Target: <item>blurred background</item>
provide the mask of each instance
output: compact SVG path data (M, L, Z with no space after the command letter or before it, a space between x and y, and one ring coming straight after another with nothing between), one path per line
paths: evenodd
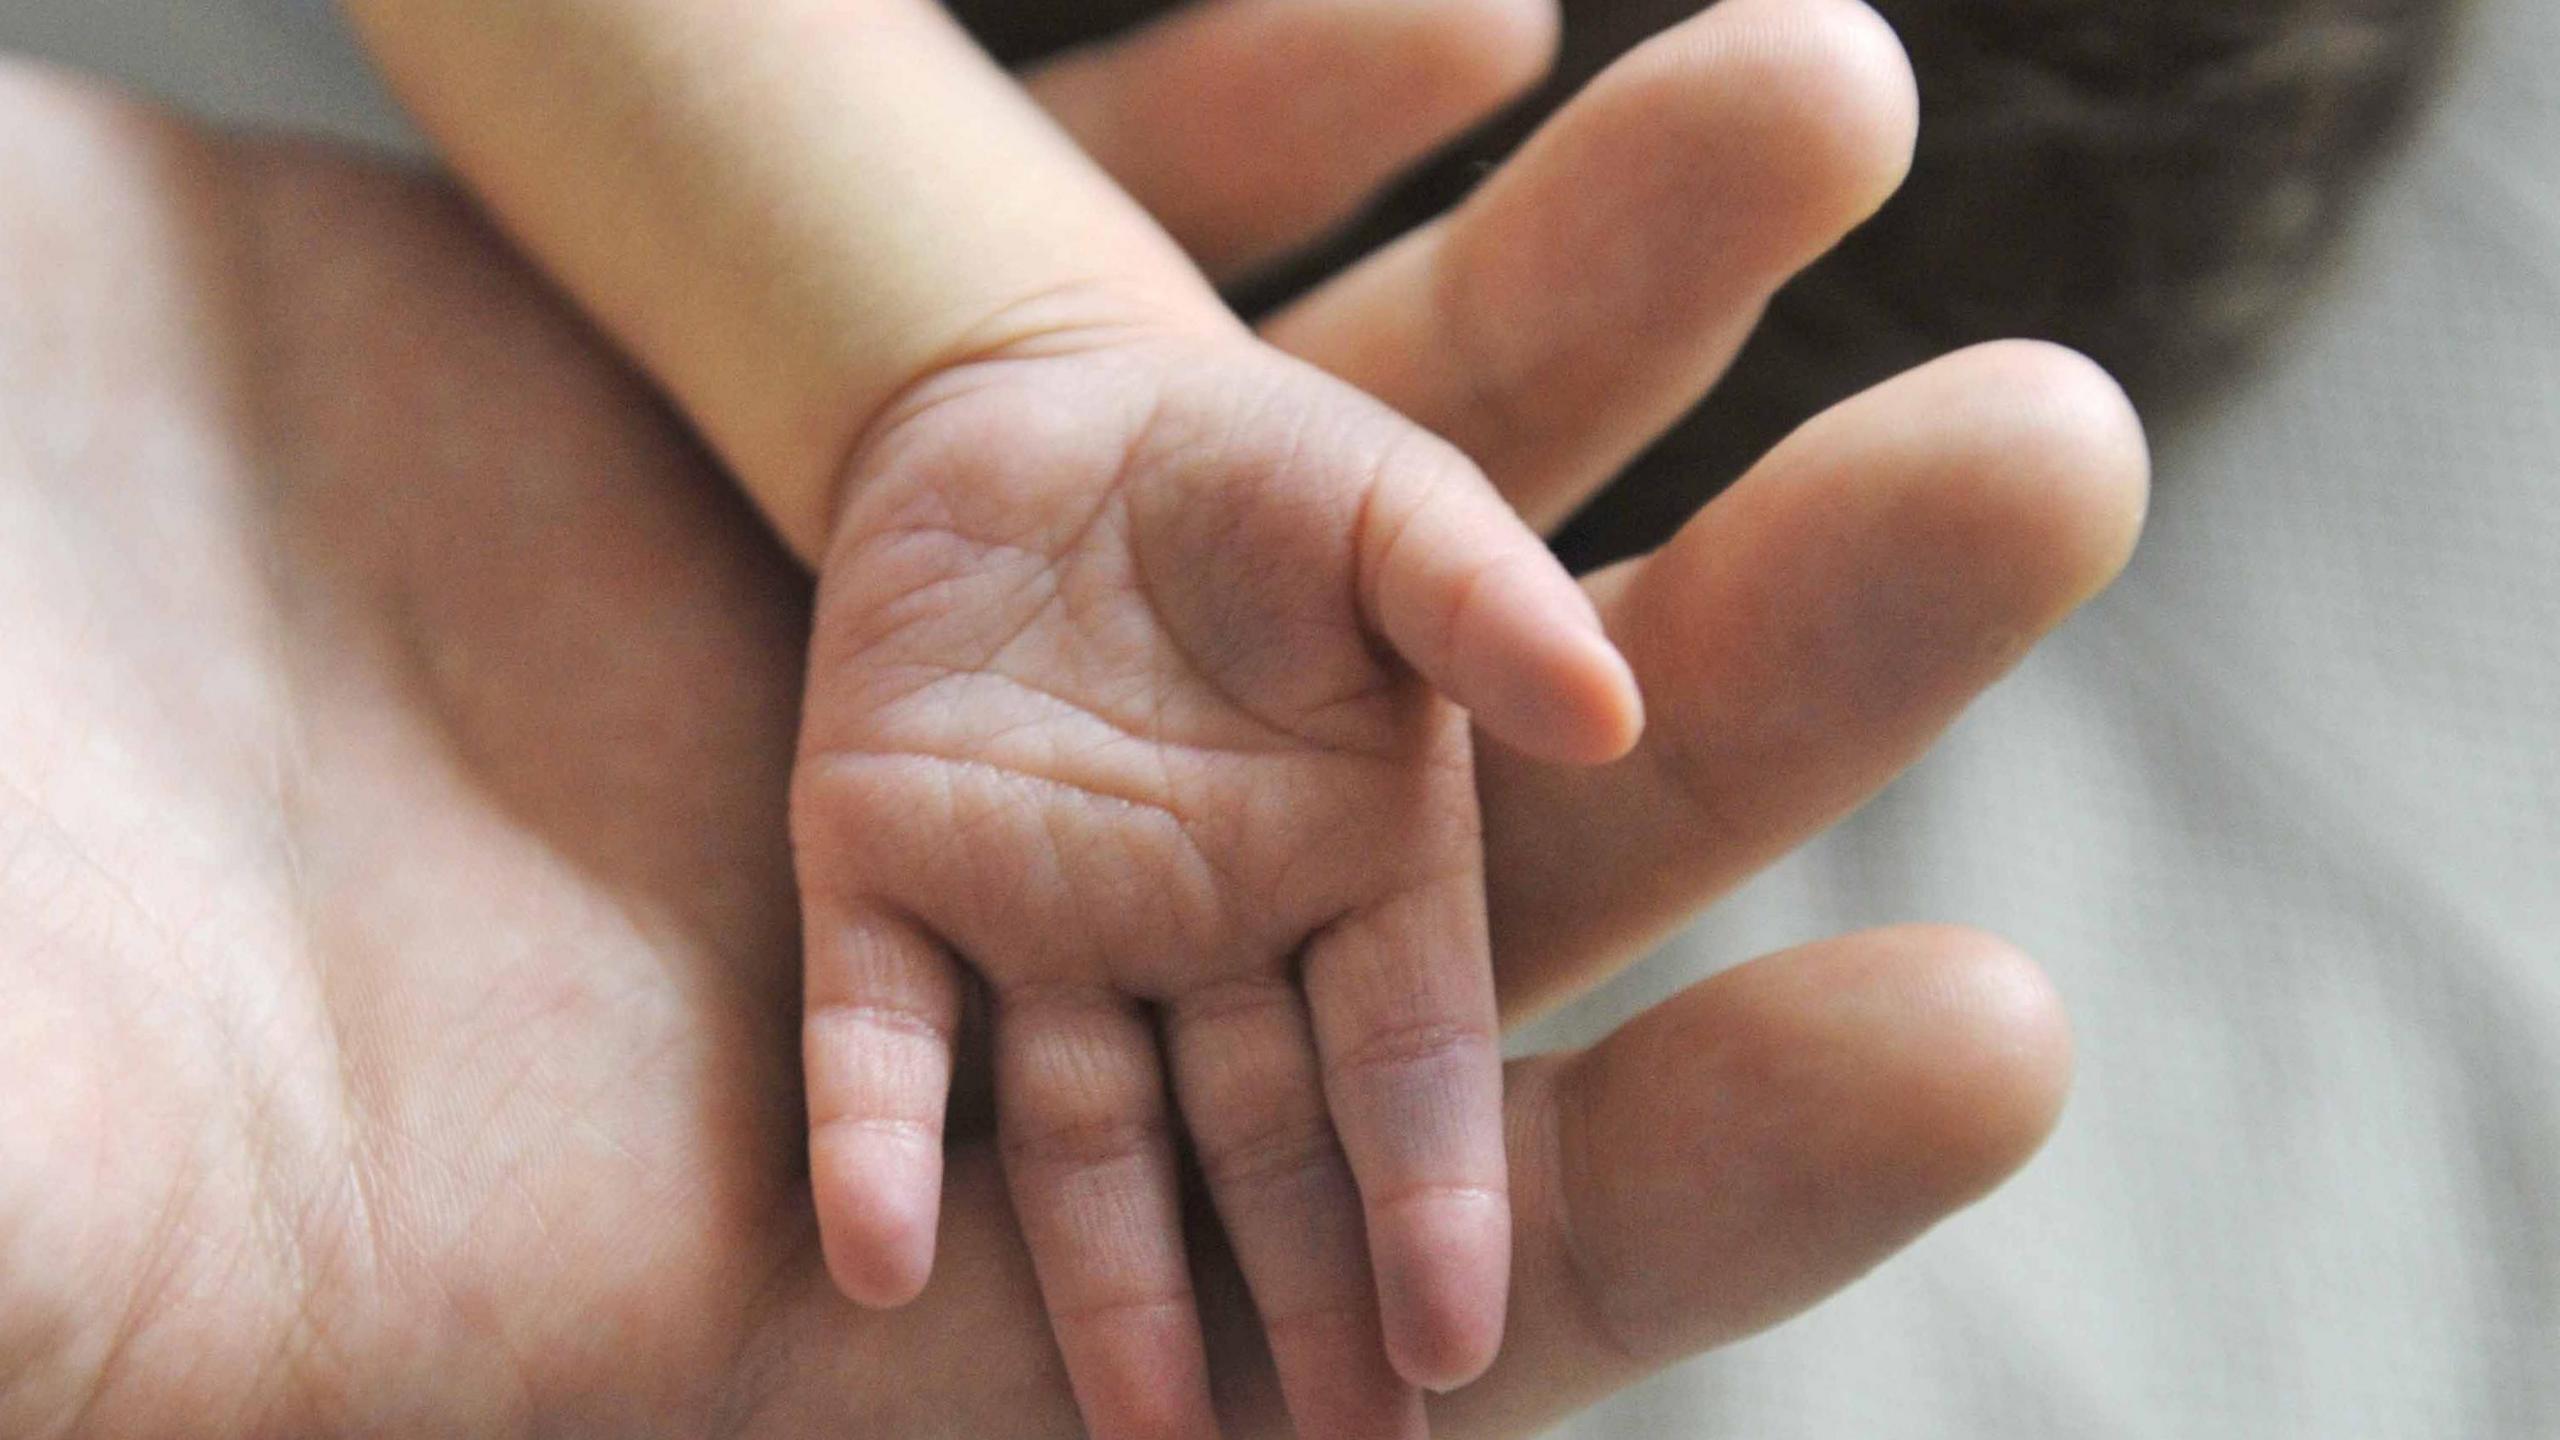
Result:
M2052 969L2079 1024L2082 1081L2055 1143L2017 1182L1813 1316L1659 1378L1568 1429L1573 1437L2560 1437L2560 4L2523 0L1889 0L1924 82L1923 151L1905 197L1783 298L1731 384L1564 537L1585 563L1644 546L1816 406L1950 345L2006 333L2055 337L2092 352L2130 382L2154 422L2160 477L2149 540L2125 580L1977 708L1933 757L1848 824L1764 877L1618 985L1525 1039L1538 1046L1587 1040L1721 964L1832 931L1917 918L1980 925L2010 936ZM209 114L414 149L320 0L0 0L0 46L96 69ZM1265 304L1354 246L1446 203L1529 124L1535 105L1392 195L1361 231L1241 298ZM957 6L1008 56L1037 55L1162 7L1138 0L1068 6L984 0ZM1693 3L1575 0L1556 96Z

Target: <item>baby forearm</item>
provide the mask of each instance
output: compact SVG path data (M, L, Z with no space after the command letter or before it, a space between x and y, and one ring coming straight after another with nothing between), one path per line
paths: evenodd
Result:
M1172 243L928 0L344 0L359 30L424 127L510 231L636 356L687 412L797 552L814 559L826 537L845 454L870 419L904 387L943 365L1088 316L1076 303L1188 323L1225 323L1216 298Z

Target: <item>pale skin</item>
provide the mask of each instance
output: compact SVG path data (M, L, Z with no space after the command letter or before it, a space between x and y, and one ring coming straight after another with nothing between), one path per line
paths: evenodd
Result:
M47 277L0 307L0 496L9 505L5 753L9 1097L38 1101L0 1109L0 1429L12 1434L511 1433L1072 1434L1074 1418L985 1131L967 1106L954 1135L946 1263L917 1309L875 1319L833 1301L795 1195L793 1084L776 1062L796 980L778 812L798 642L792 587L668 424L575 325L439 198L309 155L212 142L11 77L0 242L12 273ZM2103 379L2052 351L2009 348L1962 356L1865 397L1806 431L1659 557L1599 583L1599 609L1658 699L1653 736L1629 765L1587 775L1493 753L1479 775L1502 990L1515 1012L1586 988L1699 902L1855 802L2120 563L2141 507L2140 439ZM2015 952L1963 932L1901 931L1774 956L1689 992L1599 1049L1518 1068L1507 1100L1519 1223L1510 1343L1494 1372L1434 1409L1450 1435L1519 1434L1664 1362L1807 1305L2006 1173L2048 1125L2065 1065L2053 999ZM1766 288L1853 214L1900 144L1896 59L1850 8L1734 5L1602 82L1464 216L1313 299L1271 333L1485 455L1514 503L1547 514L1616 466L1648 409L1694 392ZM1233 1305L1209 1308L1229 1433L1268 1434L1282 1422L1259 1336ZM1464 279L1494 343L1415 357L1421 285L1470 252L1526 259ZM1588 212L1648 215L1638 267L1601 278L1560 263L1560 196ZM1148 88L1142 45L1086 59L1088 83ZM1627 407L1536 405L1583 388ZM1230 1295L1233 1272L1208 1258L1203 1293Z
M1217 1422L1183 1234L1180 1134L1204 1175L1307 1433L1345 1437L1420 1433L1421 1392L1465 1385L1493 1362L1507 1304L1511 1230L1470 718L1492 741L1553 764L1607 764L1629 752L1642 725L1634 678L1575 582L1462 452L1362 392L1252 336L1170 239L928 0L511 0L431 6L357 1L351 8L410 103L513 230L632 347L720 450L778 533L821 573L793 803L806 973L803 1041L815 1205L836 1282L856 1301L893 1308L919 1295L931 1274L964 969L987 996L1005 1167L1069 1369L1097 1440L1213 1436Z

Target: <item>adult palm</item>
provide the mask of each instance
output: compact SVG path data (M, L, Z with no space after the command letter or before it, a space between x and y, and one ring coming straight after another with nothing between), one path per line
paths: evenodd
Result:
M800 1173L796 945L783 807L805 588L645 386L440 188L304 148L212 138L49 77L0 75L0 624L0 1434L819 1434L1003 1437L1073 1433L1073 1412L983 1134L960 1127L935 1285L908 1311L857 1313L824 1280ZM1582 989L1680 914L1882 783L1961 703L2120 565L2141 505L2140 440L2110 387L2068 357L2016 346L1942 361L1810 426L1662 555L1596 586L1654 701L1655 737L1625 766L1568 775L1488 752L1483 770L1500 966L1515 1008ZM1510 1346L1491 1377L1436 1407L1447 1434L1518 1433L1670 1360L1808 1305L2007 1173L2047 1128L2066 1067L2058 1012L2031 966L1981 936L1923 929L1853 937L1751 964L1690 990L1590 1053L1515 1065L1509 1087L1519 1243ZM1897 57L1860 12L1736 2L1596 90L1464 214L1281 318L1273 333L1467 443L1533 509L1552 515L1713 370L1764 291L1872 202L1908 135ZM1240 1434L1281 1424L1256 1339L1214 1256L1207 1273L1226 1408ZM1424 284L1470 299L1464 345L1412 346ZM1625 247L1598 272L1570 237L1597 214Z

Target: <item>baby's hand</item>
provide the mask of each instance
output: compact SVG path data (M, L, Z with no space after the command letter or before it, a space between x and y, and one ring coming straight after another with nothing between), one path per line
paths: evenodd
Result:
M1499 1342L1510 1257L1497 1041L1467 716L1511 746L1569 763L1615 759L1641 724L1632 680L1579 589L1462 456L1368 398L1237 333L1058 342L952 368L909 393L863 447L824 566L794 807L809 937L806 1045L814 1186L833 1273L856 1299L894 1305L918 1292L930 1271L959 971L974 968L992 998L1001 1154L1065 1359L1096 1435L1204 1433L1207 1395L1187 1263L1166 1079L1308 1435L1375 1433L1382 1392L1407 1430L1419 1403L1394 1377L1445 1388L1480 1373Z
M491 207L682 408L791 548L823 571L793 824L805 912L811 1164L831 1269L848 1294L881 1305L914 1296L930 1269L963 962L985 980L994 1011L1000 1138L1019 1213L1088 1425L1107 1440L1215 1432L1184 1252L1170 1103L1177 1103L1263 1320L1301 1433L1330 1440L1417 1430L1415 1383L1453 1385L1482 1369L1500 1338L1510 1240L1467 706L1488 734L1549 759L1596 762L1624 753L1639 722L1632 681L1577 589L1460 456L1349 389L1254 343L1176 243L1023 94L935 1L345 0L390 74Z

